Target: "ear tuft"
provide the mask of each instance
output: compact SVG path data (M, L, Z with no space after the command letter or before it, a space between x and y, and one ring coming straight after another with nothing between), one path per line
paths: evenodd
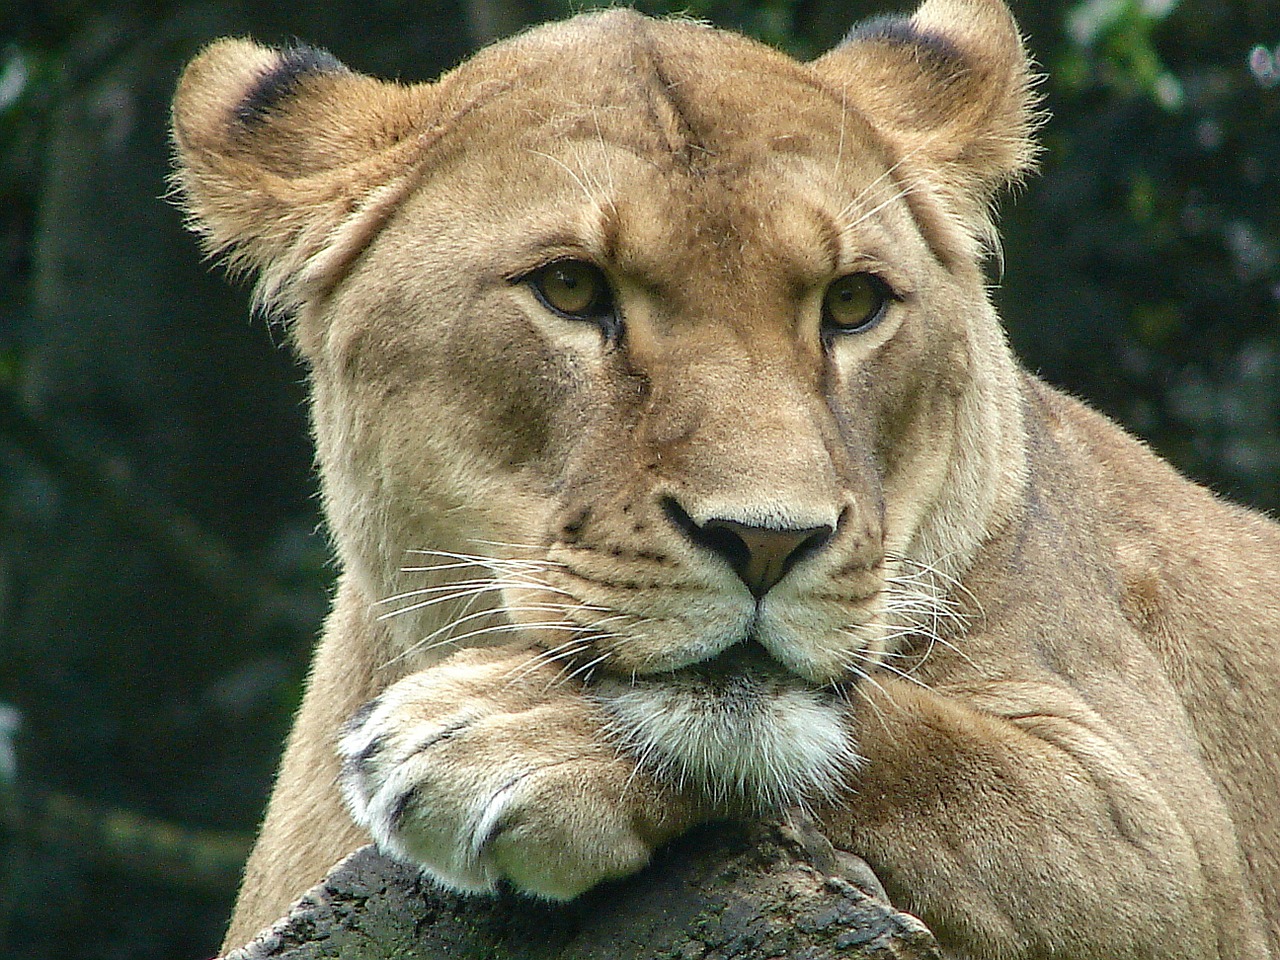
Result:
M250 88L235 110L238 120L250 126L264 122L278 103L289 98L298 88L302 80L309 75L345 72L347 68L327 50L303 44L279 52L278 59L259 78L256 85Z

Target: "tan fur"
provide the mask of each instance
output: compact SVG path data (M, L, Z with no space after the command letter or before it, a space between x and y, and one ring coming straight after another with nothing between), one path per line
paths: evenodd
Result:
M810 65L706 26L612 10L541 28L486 50L434 84L401 87L239 40L215 43L188 68L173 107L179 185L195 226L236 267L257 273L262 303L287 314L309 371L325 503L342 580L227 940L240 944L368 835L454 889L486 890L501 879L538 896L565 897L641 866L654 846L704 818L805 803L837 844L866 858L898 905L922 916L954 957L1263 958L1280 952L1279 532L1268 520L1214 500L1112 425L1017 367L986 296L980 261L994 242L990 203L1033 159L1031 77L1014 23L998 0L928 0L909 23L869 28ZM830 528L758 601L707 532L726 522L749 538ZM607 275L619 313L614 324L558 316L533 292L533 272L558 259L592 262ZM878 323L852 334L823 327L827 285L855 273L871 273L895 292Z

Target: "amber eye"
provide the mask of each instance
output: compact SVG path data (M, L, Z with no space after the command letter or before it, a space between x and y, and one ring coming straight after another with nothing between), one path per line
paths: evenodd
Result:
M838 278L828 286L823 299L823 324L828 330L842 332L859 332L870 328L880 319L893 295L886 283L873 275L865 273L855 273Z
M612 294L605 276L600 269L586 262L575 260L561 260L540 268L528 277L528 281L540 301L552 311L571 319L597 320L611 316L613 312Z

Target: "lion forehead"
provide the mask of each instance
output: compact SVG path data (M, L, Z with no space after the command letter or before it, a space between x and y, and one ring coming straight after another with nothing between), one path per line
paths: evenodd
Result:
M654 20L626 10L613 10L543 27L486 51L446 79L456 98L474 105L461 124L473 135L555 142L606 141L652 162L683 167L712 166L739 161L744 153L823 154L839 150L841 141L860 130L872 142L871 127L849 108L845 93L831 88L804 65L756 41L685 20Z

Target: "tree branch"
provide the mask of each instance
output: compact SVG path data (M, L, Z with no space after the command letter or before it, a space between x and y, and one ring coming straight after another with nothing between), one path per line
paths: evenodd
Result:
M13 790L0 782L0 837L10 835L21 841L73 846L79 858L103 868L160 881L172 887L223 895L234 888L252 843L249 834L194 828L153 818L127 809L100 805L63 793L40 790L18 800Z
M571 904L552 905L512 895L467 898L439 891L412 868L392 862L366 846L343 861L284 918L224 960L587 960L760 960L783 957L811 960L937 960L940 956L934 938L920 922L860 888L865 864L834 851L818 835L792 825L721 825L697 831L660 852L651 867L635 877L597 888Z

